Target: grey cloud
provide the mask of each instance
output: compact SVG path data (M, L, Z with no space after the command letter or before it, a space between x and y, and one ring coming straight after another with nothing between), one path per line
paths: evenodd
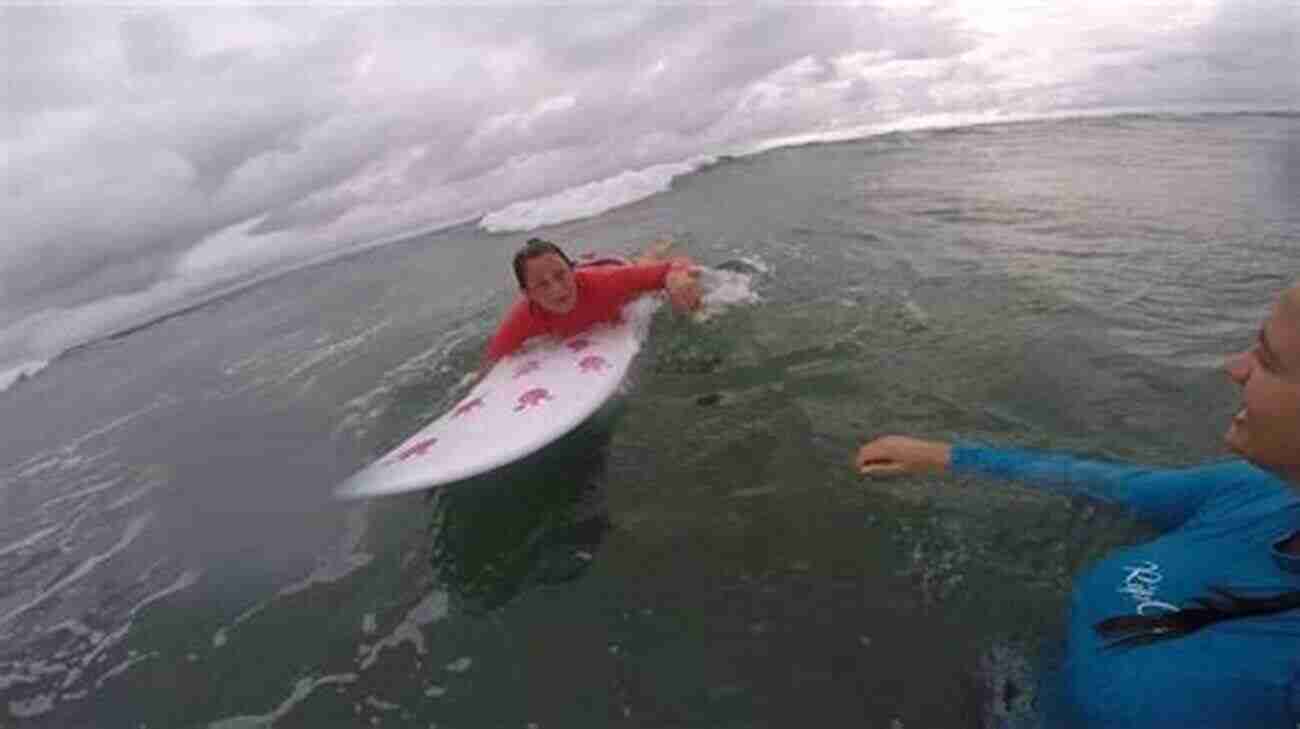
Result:
M39 111L71 108L105 98L116 84L102 75L88 74L82 63L101 31L103 15L93 9L80 16L62 8L22 7L0 6L0 24L4 29L3 62L0 66L0 85L4 90L6 115L12 122L24 115Z
M1242 90L1269 92L1280 102L1300 105L1300 5L1290 0L1241 0L1220 5L1205 42L1209 63L1235 77L1224 81Z
M1287 0L1256 0L1252 2L1222 3L1206 27L1187 29L1167 36L1161 46L1140 49L1136 59L1100 60L1093 72L1069 84L1075 94L1099 106L1202 105L1222 104L1300 106L1300 47L1300 7Z
M52 306L76 306L106 297L141 290L166 277L177 255L176 241L184 241L186 248L203 235L205 227L199 224L180 224L160 220L155 223L140 221L132 229L132 255L122 255L120 238L95 236L93 229L84 236L44 247L37 258L23 260L3 272L0 282L3 293L0 302L29 311Z
M700 14L677 8L667 8L647 20L647 26L632 31L618 25L594 39L590 32L579 42L557 42L555 47L542 46L542 52L559 60L547 66L591 69L599 56L601 72L579 89L579 106L562 118L569 132L535 133L536 140L523 146L525 150L607 137L612 128L623 138L666 131L692 137L720 123L733 111L746 86L806 55L826 59L843 53L878 49L890 38L890 20L870 9L828 9L818 15L801 8L765 8L756 15L729 8L712 8ZM932 55L940 51L954 53L967 47L950 27L934 22L914 45ZM800 123L819 121L797 113L737 132L792 131ZM662 57L670 60L663 73L654 78L651 95L639 91L634 80ZM827 81L833 72L825 65L810 81ZM859 88L859 97L870 96L869 90ZM725 135L715 141L734 141Z
M294 153L301 150L300 138L314 121L305 109L272 109L260 104L249 104L241 108L225 107L212 123L187 129L183 139L177 141L175 149L194 166L197 177L195 183L205 193L213 193L223 185L230 173L248 161L272 152Z
M287 206L272 210L248 231L253 235L263 235L295 229L313 228L333 222L358 205L367 201L355 193L333 190L326 193L317 194Z
M1221 99L1295 98L1295 9L1284 0L1262 0L1247 5L1225 3L1209 32L1164 36L1158 48L1098 36L1083 77L1020 85L1014 64L989 68L959 60L983 40L963 30L941 4L922 10L795 6L474 7L284 8L202 10L216 21L238 12L272 25L273 49L260 37L233 44L212 43L190 8L157 11L0 9L11 40L0 76L8 88L6 133L21 145L49 110L81 110L94 120L78 139L8 172L16 221L0 234L0 306L19 307L126 292L168 275L179 256L210 234L252 219L252 235L304 231L313 236L341 221L361 206L410 210L442 191L461 201L454 210L428 210L428 217L487 211L520 195L547 194L635 167L670 161L820 127L836 116L858 123L888 120L880 105L901 102L903 114L1187 100L1209 94ZM927 77L837 80L830 58L875 50L902 61L935 61ZM786 101L757 112L741 106L755 84L806 56L818 63L808 75L783 79ZM574 103L488 137L477 136L485 119L528 112L545 99L571 95ZM529 160L529 178L517 179L505 171L510 160ZM936 81L960 86L964 93L948 99L934 94ZM86 48L103 62L88 70ZM50 169L61 170L57 186L46 177Z
M171 70L186 57L186 40L182 31L167 17L158 13L131 15L122 21L119 28L127 66L131 72L147 74Z
M863 27L881 34L885 24L873 10L829 11L823 15L800 9L770 8L754 14L729 8L650 7L623 12L592 23L585 8L383 10L346 15L313 26L313 33L267 57L250 49L191 54L183 31L164 14L131 14L119 21L119 39L127 68L153 76L152 99L167 101L160 109L130 118L107 118L86 144L105 169L125 168L138 146L159 145L172 149L192 167L192 193L182 190L131 206L75 216L50 209L60 220L27 229L35 244L3 270L5 304L46 292L76 289L78 298L122 291L153 275L164 276L177 256L208 234L251 217L263 216L250 232L255 235L318 226L337 219L363 200L340 185L390 151L428 144L435 152L407 169L404 178L371 188L369 201L402 201L419 195L430 186L472 182L513 158L573 147L574 168L566 179L522 181L518 189L541 193L549 186L581 183L621 171L628 162L619 152L638 136L667 136L641 165L706 152L688 142L729 118L746 85L806 55L828 56L864 47ZM336 89L366 52L395 50L414 62L440 63L440 42L467 42L481 43L481 53L459 59L452 87L435 85L396 101L399 109L351 109ZM526 110L545 95L574 94L574 108L511 131L486 150L464 147L478 123L496 113ZM537 64L517 86L494 88L490 62L498 51L532 53ZM792 131L808 118L789 112L715 136L714 142L727 142L757 133ZM274 180L230 182L238 170L268 159L281 159ZM668 68L639 91L632 82L665 57ZM947 29L930 27L924 45L948 47ZM301 13L274 13L275 20L291 24ZM60 15L48 30L55 35L69 20ZM507 202L488 196L485 204Z
M131 17L121 22L124 46L137 48L135 66L157 72L170 63L170 77L153 80L147 105L135 104L102 116L75 146L59 149L57 158L11 172L10 187L25 214L0 239L6 265L0 272L0 303L34 305L39 294L80 298L123 293L167 274L176 257L205 236L264 210L287 204L351 175L382 147L382 140L324 139L301 164L285 164L283 176L247 192L221 189L232 173L247 163L275 154L292 158L310 131L324 128L342 104L327 88L304 89L304 72L336 70L354 60L356 48L346 33L333 33L265 61L240 52L227 54L217 70L204 59L187 59L175 37L159 45L149 40L169 25L153 16ZM49 198L44 178L51 164L82 168L78 199ZM163 182L144 160L170 148L193 169L189 181ZM36 36L48 37L68 22L65 17L36 14ZM19 85L37 82L29 75ZM259 80L276 79L270 86Z

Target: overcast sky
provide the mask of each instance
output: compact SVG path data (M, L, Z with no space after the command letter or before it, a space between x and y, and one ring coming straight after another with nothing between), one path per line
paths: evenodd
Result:
M1082 1L890 0L854 6L598 5L331 8L140 6L6 7L0 10L4 118L0 133L4 224L0 234L0 345L49 348L32 338L60 318L81 317L83 329L217 278L260 270L327 250L459 221L629 170L739 150L769 138L904 121L927 115L1021 114L1104 107L1300 107L1300 5L1293 0Z

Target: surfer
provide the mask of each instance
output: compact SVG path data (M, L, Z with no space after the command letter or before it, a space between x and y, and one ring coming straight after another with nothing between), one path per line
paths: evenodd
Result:
M487 347L480 373L486 373L496 361L518 349L526 340L539 335L549 334L562 338L574 335L598 323L617 320L623 306L641 293L664 290L676 311L687 312L699 307L701 298L697 270L690 258L683 256L669 257L670 241L657 241L641 256L629 263L611 259L601 259L575 264L555 243L532 237L516 254L513 260L513 270L522 294L509 309Z
M1225 437L1227 447L1241 458L1192 468L1171 470L1103 463L1054 454L888 436L867 442L856 454L855 465L860 473L877 475L949 472L1012 479L1049 490L1086 496L1120 505L1161 530L1161 537L1103 560L1076 580L1072 598L1065 659L1046 692L1049 714L1060 713L1052 727L1272 727L1290 729L1300 725L1300 286L1299 282L1279 297L1250 349L1227 360L1226 373L1242 391L1244 406L1232 419Z

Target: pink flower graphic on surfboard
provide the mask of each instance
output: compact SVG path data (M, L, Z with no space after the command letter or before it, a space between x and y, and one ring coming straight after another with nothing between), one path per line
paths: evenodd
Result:
M609 365L608 361L603 357L598 355L587 355L578 362L579 369L583 374L598 373L606 369Z
M546 388L538 388L530 389L521 394L513 411L518 412L541 405L544 401L553 399L553 397Z
M396 461L393 463L406 461L408 458L425 456L431 447L437 443L438 439L435 437L429 437L418 441L405 448L396 454Z
M512 375L512 379L517 379L525 375L540 369L541 365L539 361L535 360L529 360L518 367Z
M453 419L471 413L473 410L482 408L484 406L483 397L479 396L465 402L455 409L452 416Z

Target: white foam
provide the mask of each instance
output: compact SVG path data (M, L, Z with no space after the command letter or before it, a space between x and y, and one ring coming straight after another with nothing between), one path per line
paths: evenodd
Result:
M9 702L9 713L15 718L31 718L49 712L53 707L55 698L51 695L39 695L29 699Z
M1025 122L1096 118L1103 118L1154 111L1148 107L1107 107L1089 110L1075 109L1051 112L1008 112L1000 108L988 109L976 112L927 114L908 117L900 120L842 127L767 139L750 145L738 151L736 156L748 156L780 148L813 144L833 143L865 139L894 133L963 128ZM1164 112L1193 114L1222 110L1212 107L1163 108Z
M325 578L321 577L321 566L304 580L290 585L282 589L269 599L253 604L236 617L231 624L219 628L213 636L212 641L213 648L221 648L227 644L232 630L265 610L282 597L296 593L317 582L328 581L331 575L335 579L370 561L370 555L362 554L346 558L345 562L352 560L342 573L331 567L325 566ZM352 520L349 520L349 534L353 533L356 529ZM356 534L357 542L364 530L364 520L360 526L361 533ZM351 547L345 546L342 551L346 554L350 553ZM353 544L350 540L345 544Z
M169 595L179 592L196 584L201 574L199 570L187 569L171 584L144 598L130 610L127 617L134 617L136 613L151 604Z
M353 336L331 343L306 357L280 380L284 382L292 381L300 375L331 359L357 351L372 336L390 325L390 320L385 319Z
M151 653L129 657L128 659L104 672L97 680L95 685L97 689L101 688L104 683L128 670L129 668L138 663L158 656L159 652L149 652Z
M115 511L135 502L157 489L161 482L155 481L128 492L105 506L105 511Z
M154 516L150 513L134 518L127 526L120 540L105 552L90 557L69 574L25 603L0 616L0 625L4 624L48 599L91 572L100 564L123 550L139 536Z
M31 377L48 366L50 360L29 360L0 371L0 392L4 391L24 377Z
M45 454L41 454L19 465L26 466L17 475L17 479L26 479L45 471L58 467L63 463L63 458L56 456L52 456Z
M41 672L37 671L34 664L24 666L20 664L18 667L19 671L7 674L0 674L0 691L4 691L17 685L36 684L40 682L42 678ZM57 672L57 670L47 672Z
M911 297L906 297L903 302L903 308L905 313L916 327L923 328L928 328L930 321L930 315L915 301Z
M365 698L365 704L373 708L386 712L401 708L400 705L392 702L385 701L373 696L369 696Z
M71 452L88 441L107 434L155 410L176 403L175 398L167 395L162 395L146 406L116 418L84 434L62 448L66 452Z
M120 328L145 321L159 313L182 306L202 290L202 282L167 279L147 289L99 299L71 308L55 307L44 309L0 329L0 350L12 353L22 353L23 367L30 367L44 361L52 360L60 353L74 346L82 344ZM5 374L17 377L16 368L5 369ZM2 382L7 387L13 382Z
M381 416L385 410L383 400L399 385L411 378L424 379L431 367L445 368L447 359L455 349L480 332L484 323L475 317L444 333L435 344L404 361L385 375L377 386L345 403L343 409L345 414L335 429L335 434L350 433L358 439L365 435L368 424ZM475 373L471 372L466 374L453 393L463 389L473 382Z
M337 548L319 560L314 570L305 578L280 590L276 597L284 597L304 590L316 584L334 582L369 564L373 559L373 555L359 550L367 529L366 509L360 506L348 512L345 517L345 534Z
M661 296L641 296L625 305L621 313L624 319L632 325L636 331L636 337L644 339L653 320L653 316L664 304Z
M91 634L88 640L88 645L93 646L93 650L82 659L82 666L87 667L100 655L118 643L129 633L132 623L127 621L107 635L97 630Z
M22 539L0 547L0 557L25 548L38 542L46 536L56 531L60 528L58 524L40 530Z
M326 685L355 683L359 677L355 674L338 674L325 676L318 678L304 678L298 681L290 695L278 707L268 714L238 716L216 721L209 724L207 729L268 729L279 719L308 697L316 688Z
M107 481L92 485L73 492L55 497L43 502L42 507L47 509L54 505L88 496L108 490L121 483L122 479L116 477Z
M760 299L754 289L754 277L748 273L718 269L702 268L700 272L700 284L704 293L701 298L701 308L692 315L698 321L706 321L733 307L757 303Z
M613 209L647 198L669 189L675 177L693 172L715 162L716 158L709 156L699 156L683 162L654 165L643 169L625 171L615 176L567 189L550 196L517 202L483 217L479 223L480 227L490 232L525 231L540 227L592 217Z
M66 631L80 637L91 636L91 642L97 642L102 639L102 634L94 630L87 626L79 620L69 618L59 623L49 626L41 631L44 633L55 633L61 631Z
M369 649L369 653L361 662L361 669L367 669L375 662L382 650L409 642L413 644L418 655L423 655L426 651L421 627L446 617L449 610L449 598L446 592L435 591L428 594L422 601L409 611L402 621L395 627L391 633Z

